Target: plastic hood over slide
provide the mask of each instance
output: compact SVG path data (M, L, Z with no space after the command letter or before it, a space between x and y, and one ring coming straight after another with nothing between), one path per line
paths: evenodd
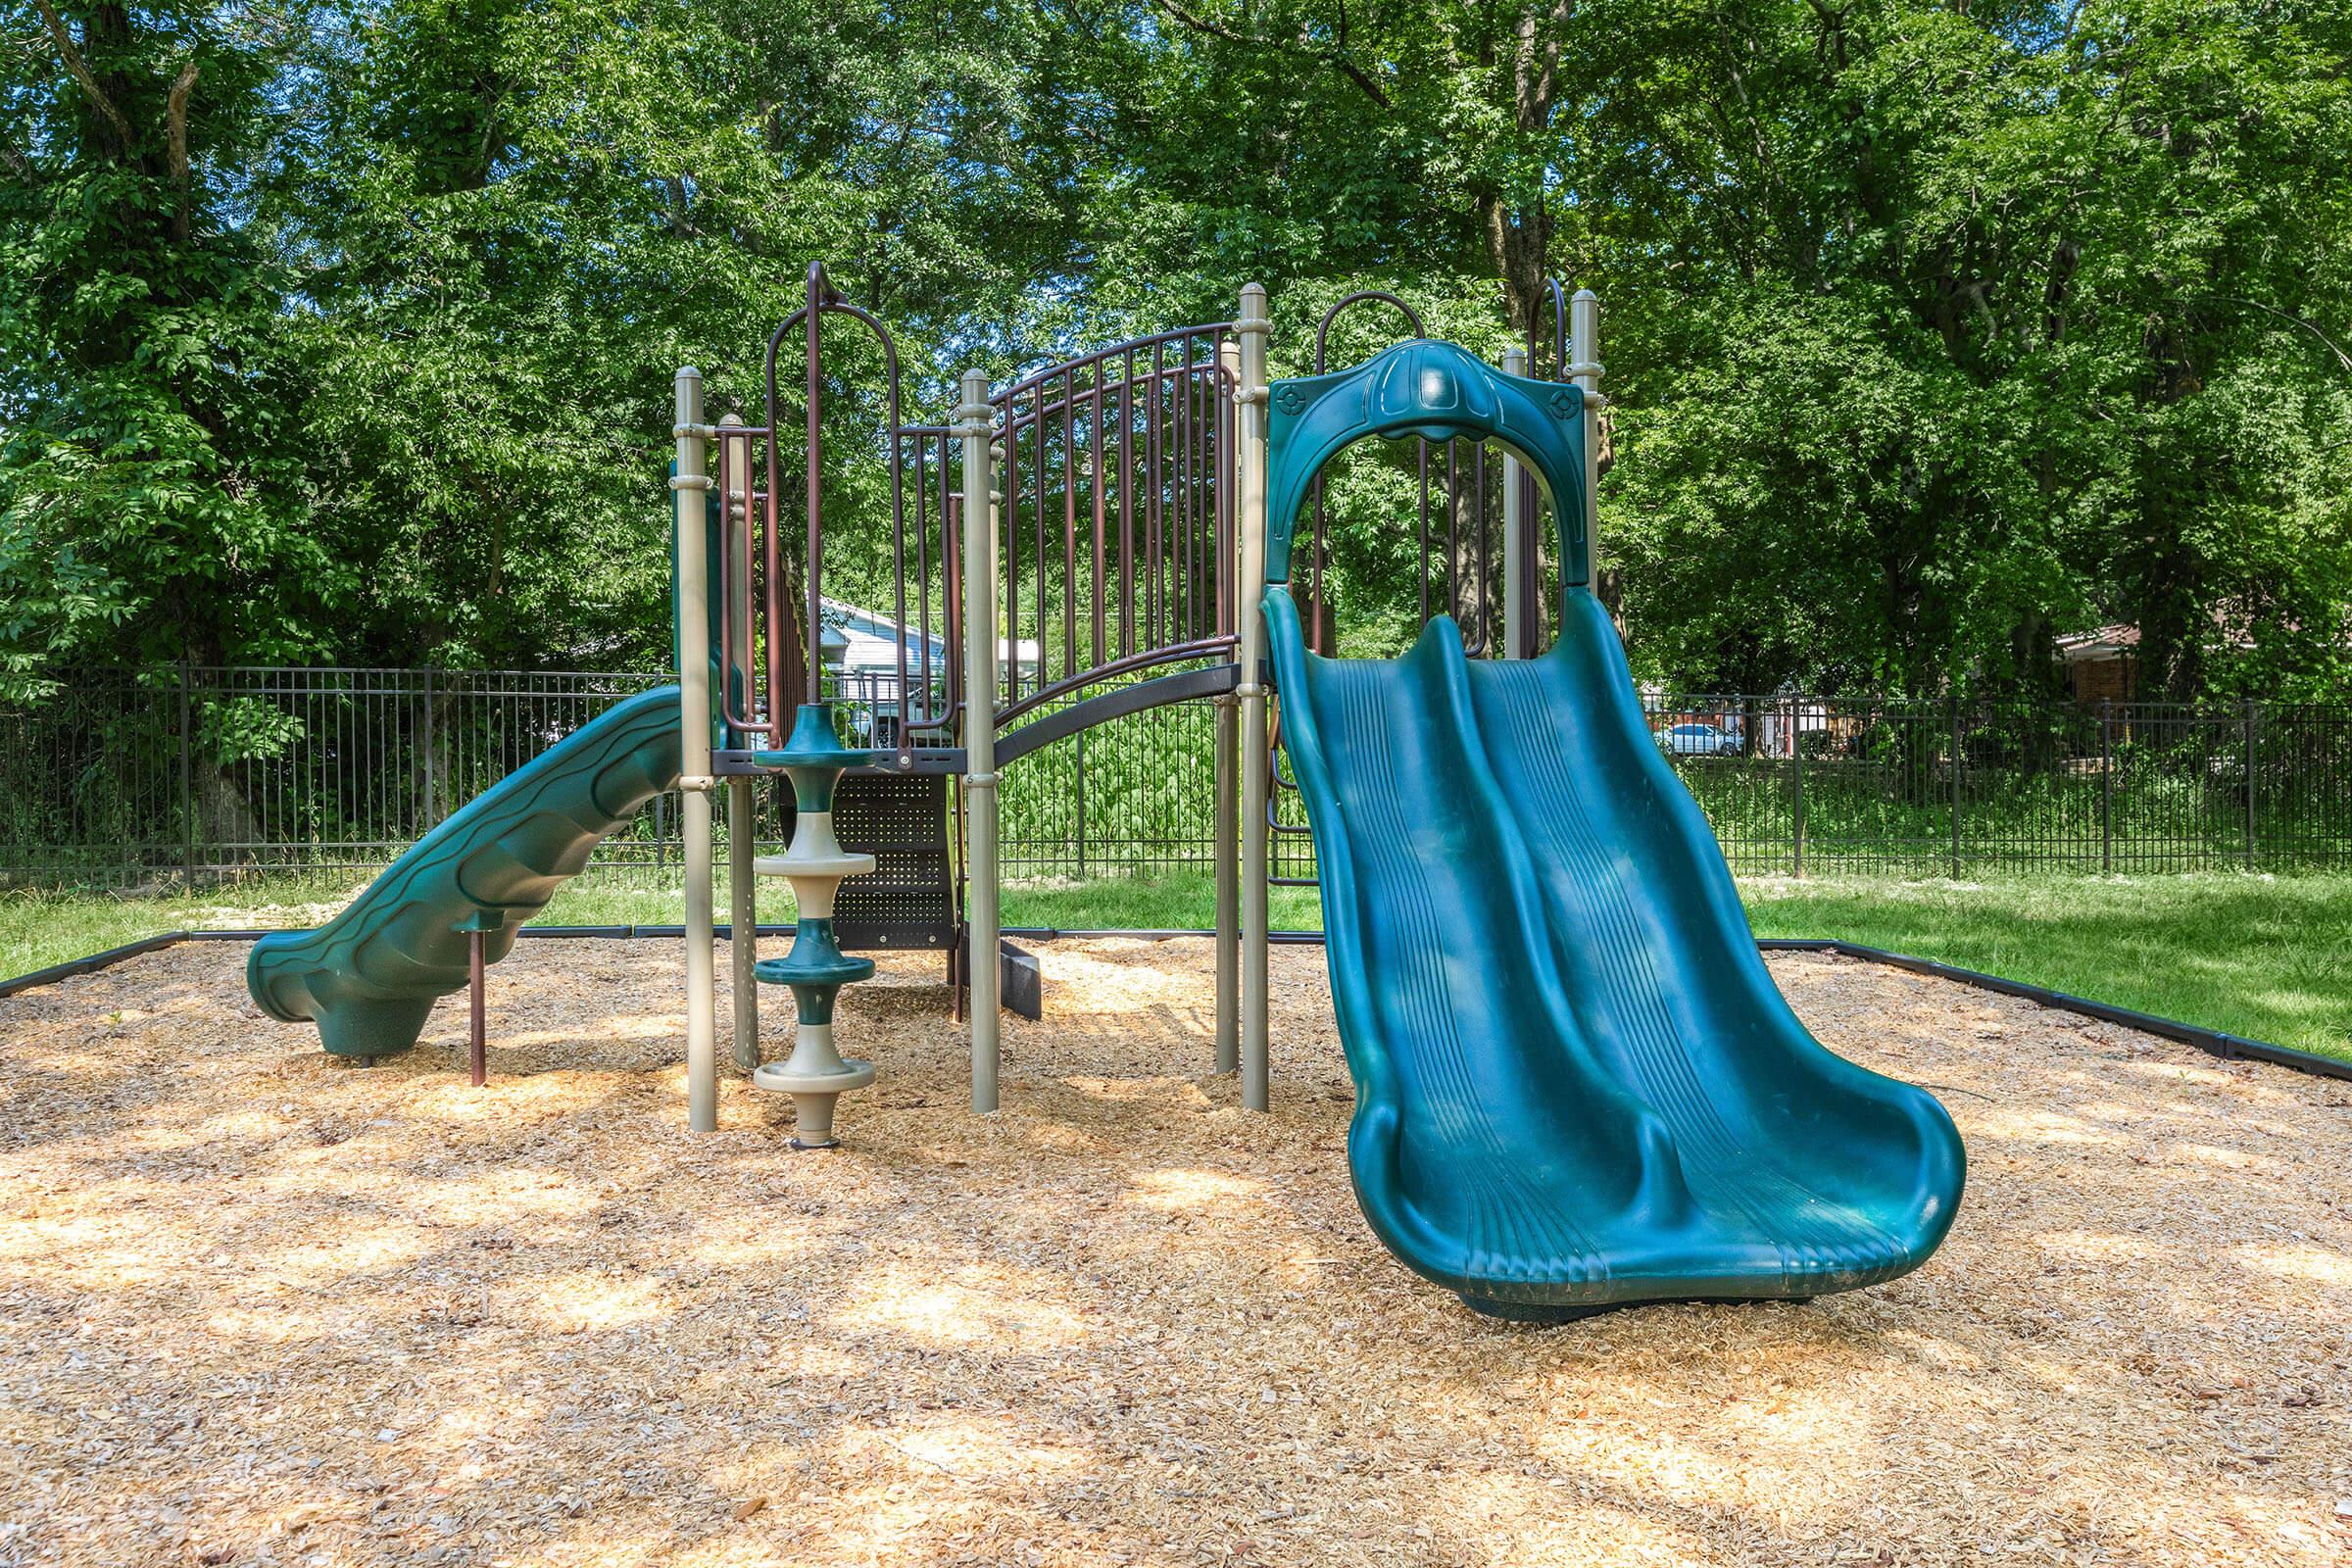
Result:
M318 1019L326 1051L345 1055L384 1055L413 1047L436 999L466 986L469 932L482 929L487 962L505 956L520 928L587 859L596 843L650 799L674 785L680 770L679 689L672 684L623 701L452 814L402 856L332 921L318 930L278 933L257 941L248 963L249 990L261 1007L279 1020Z
M1407 658L1392 662L1323 660L1304 649L1290 594L1276 585L1264 601L1288 745L1315 832L1337 1016L1359 1098L1348 1150L1358 1199L1378 1237L1409 1266L1486 1311L1543 1319L1651 1299L1801 1298L1869 1286L1920 1266L1951 1226L1963 1182L1963 1149L1951 1120L1930 1094L1839 1059L1809 1037L1766 973L1713 835L1644 724L1612 624L1588 591L1567 591L1558 644L1534 661L1467 661L1453 621L1434 619Z

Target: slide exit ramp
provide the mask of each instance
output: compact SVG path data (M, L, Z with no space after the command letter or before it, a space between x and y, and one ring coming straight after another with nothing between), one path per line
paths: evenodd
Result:
M508 954L521 926L543 907L561 884L583 868L597 842L679 778L679 689L671 684L622 701L462 808L420 839L329 923L317 929L272 934L256 941L248 962L248 990L267 1013L282 1021L318 1020L324 1049L333 1054L374 1057L413 1047L436 1000L467 986L469 934L482 930L486 962Z

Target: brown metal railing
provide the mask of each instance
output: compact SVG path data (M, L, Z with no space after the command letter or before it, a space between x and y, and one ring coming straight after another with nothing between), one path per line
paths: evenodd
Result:
M1000 599L1005 630L997 702L1000 727L1089 687L1125 680L1161 665L1228 657L1235 645L1234 385L1219 357L1232 332L1226 322L1181 328L1120 343L1028 375L996 394L1002 496Z
M789 730L793 706L827 697L824 658L826 543L824 319L839 315L864 326L884 360L879 450L889 496L890 603L873 609L892 621L900 710L895 729L906 740L943 741L960 714L960 500L953 468L957 443L946 427L904 422L903 369L896 341L878 318L841 296L815 262L808 268L807 302L770 334L763 361L764 424L717 426L715 475L722 502L719 564L711 586L721 617L718 644L730 673L721 690L721 717L739 741L780 740ZM778 379L784 345L797 330L803 337L797 475L781 433L793 420ZM795 525L785 523L781 497L796 487L803 503Z

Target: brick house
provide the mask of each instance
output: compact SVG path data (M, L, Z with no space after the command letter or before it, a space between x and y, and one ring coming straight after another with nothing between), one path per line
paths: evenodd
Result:
M2136 697L2139 629L2135 624L2118 623L2056 638L2056 647L2065 663L2068 694L2077 702L2131 701Z

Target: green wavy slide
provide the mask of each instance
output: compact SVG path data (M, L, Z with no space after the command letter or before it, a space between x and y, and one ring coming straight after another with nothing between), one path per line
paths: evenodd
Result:
M318 1020L325 1051L340 1055L376 1057L414 1046L436 999L466 987L469 932L483 930L486 960L495 961L509 953L521 926L544 906L561 883L583 868L596 843L653 797L674 786L680 772L679 689L673 684L621 702L454 813L406 852L332 921L315 930L271 934L255 942L248 964L248 990L266 1012L282 1021Z
M1964 1152L1952 1121L1932 1095L1842 1060L1810 1038L1765 970L1714 837L1644 723L1612 623L1589 591L1567 591L1559 642L1539 660L1467 661L1455 623L1440 616L1402 661L1326 661L1304 649L1291 596L1277 584L1264 600L1285 732L1316 838L1334 1001L1359 1101L1348 1143L1356 1193L1376 1235L1410 1268L1495 1315L1547 1321L1653 1299L1803 1298L1877 1284L1920 1266L1951 1226L1963 1184Z

